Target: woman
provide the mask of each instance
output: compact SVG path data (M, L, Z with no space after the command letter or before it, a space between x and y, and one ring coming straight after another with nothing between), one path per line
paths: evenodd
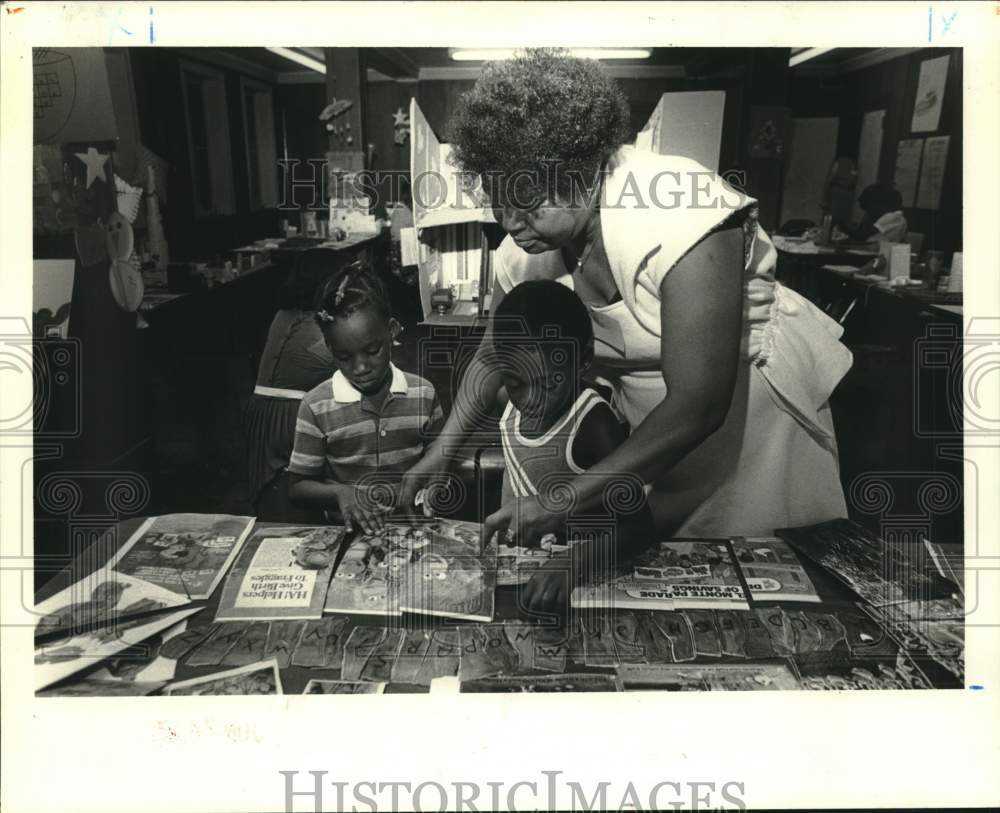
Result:
M622 147L628 132L629 113L622 94L596 63L538 50L514 60L489 66L457 111L451 140L461 168L482 178L507 235L497 253L493 310L514 285L528 279L555 279L573 288L589 309L596 337L595 369L613 389L613 404L632 429L629 438L613 453L573 482L578 505L596 504L610 490L638 476L647 486L650 507L661 536L767 535L779 527L811 523L846 515L828 396L850 366L852 356L838 340L840 327L796 294L774 282L775 249L757 222L756 203L693 161ZM442 435L404 481L400 499L407 504L417 489L446 468L477 416L491 410L500 386L487 338L465 375ZM485 535L508 527L526 545L563 526L568 509L532 496L502 508L486 520Z
M858 199L858 203L864 214L859 225L855 227L845 223L838 226L850 240L862 242L905 242L908 229L908 223L902 210L902 197L899 191L891 187L879 184L873 184L864 189Z
M259 366L255 389L246 414L247 443L249 462L248 474L250 499L258 518L267 521L308 521L314 518L287 500L287 468L292 451L297 413L304 394L332 375L333 362L314 317L314 301L321 284L345 261L334 252L316 248L306 252L299 258L285 285L279 293L279 309L272 322Z

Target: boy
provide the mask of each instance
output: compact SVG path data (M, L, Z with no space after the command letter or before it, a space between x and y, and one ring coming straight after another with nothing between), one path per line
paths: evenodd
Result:
M391 363L391 346L402 329L391 313L386 288L375 272L355 264L336 272L323 288L316 317L336 369L332 378L318 385L304 397L297 416L294 447L288 468L290 499L300 504L339 512L349 531L357 524L368 534L382 531L393 489L392 476L403 473L421 457L434 432L444 420L433 386L421 377L401 371Z
M593 329L585 306L572 290L550 279L522 282L505 295L495 312L492 341L509 403L499 423L505 464L502 502L534 496L557 503L573 499L571 481L608 455L625 440L625 431L607 402L595 390L585 387L580 379L593 361ZM641 482L623 483L624 493L606 495L603 506L581 507L582 523L570 516L575 526L564 535L572 547L568 552L552 557L531 579L524 594L529 607L557 609L567 605L572 584L586 578L610 578L616 557L630 556L653 540Z

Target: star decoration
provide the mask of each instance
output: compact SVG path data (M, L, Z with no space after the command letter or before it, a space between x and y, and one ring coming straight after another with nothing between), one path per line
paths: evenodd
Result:
M408 114L401 107L393 114L394 124L394 128L408 127L410 123Z
M108 159L109 155L99 153L94 147L89 147L86 153L75 153L77 158L86 165L87 171L86 188L89 189L95 179L99 179L104 180L104 166Z

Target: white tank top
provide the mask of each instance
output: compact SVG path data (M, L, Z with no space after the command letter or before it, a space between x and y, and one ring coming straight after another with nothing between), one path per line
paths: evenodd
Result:
M577 475L584 471L572 458L572 446L582 421L595 405L607 402L595 391L589 388L584 390L566 414L543 435L537 438L526 438L520 432L521 412L509 403L500 421L500 433L505 462L503 489L503 505L513 498L536 496L548 477L555 475Z

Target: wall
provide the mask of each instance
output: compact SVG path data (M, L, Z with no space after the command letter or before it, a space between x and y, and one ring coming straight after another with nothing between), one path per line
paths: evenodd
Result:
M172 260L203 259L265 236L277 234L278 215L275 210L251 211L249 207L248 173L240 88L240 74L230 69L211 66L224 74L233 172L236 212L232 215L196 218L194 212L189 152L180 70L180 59L198 60L170 49L133 49L131 58L142 143L169 162L168 185L168 200L163 212L164 226ZM281 155L280 110L276 106L276 142Z
M921 62L948 53L950 60L940 123L936 132L915 134L919 138L944 135L951 136L939 210L906 209L911 231L925 234L924 248L935 248L949 252L962 249L962 49L924 49L884 63L838 77L825 79L793 77L790 83L790 104L795 117L837 115L841 121L838 137L838 153L856 158L862 117L866 111L882 109L886 110L878 175L880 182L892 183L899 140L911 137L910 128Z

